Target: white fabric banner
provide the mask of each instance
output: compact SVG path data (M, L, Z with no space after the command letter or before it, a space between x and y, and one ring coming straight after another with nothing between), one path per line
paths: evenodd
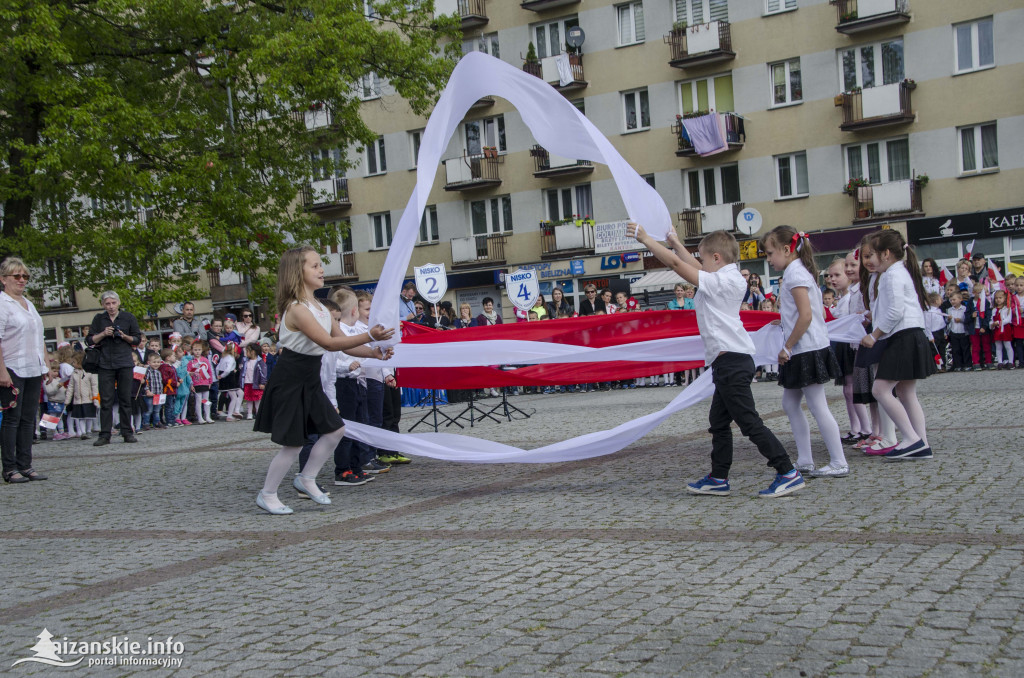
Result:
M546 82L500 60L479 52L471 52L460 60L428 121L422 137L417 164L417 181L398 225L376 289L370 315L371 324L379 324L397 329L391 344L401 341L396 325L400 288L409 267L421 220L444 150L471 106L481 98L492 95L504 98L515 107L539 144L550 152L566 157L594 161L608 165L630 218L646 227L648 232L663 239L672 227L670 214L661 197L622 157L603 134L569 101Z

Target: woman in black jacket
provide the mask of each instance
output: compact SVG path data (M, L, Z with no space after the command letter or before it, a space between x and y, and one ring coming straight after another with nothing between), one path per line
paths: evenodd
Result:
M102 294L100 299L105 311L95 315L85 340L87 345L95 347L100 353L98 380L101 410L100 415L100 431L94 446L106 445L110 443L112 424L112 411L115 394L118 402L120 431L125 443L137 442L132 429L131 404L134 362L132 356L133 349L141 344L142 336L137 320L131 313L119 310L120 300L116 292L107 291Z
M559 286L555 286L551 292L552 300L546 304L548 319L557 319L561 314L572 315L572 308L565 298L563 289Z

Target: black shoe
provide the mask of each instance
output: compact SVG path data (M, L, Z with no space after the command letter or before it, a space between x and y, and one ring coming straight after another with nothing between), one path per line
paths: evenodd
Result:
M110 439L106 437L100 437L92 444L97 447L110 444Z
M369 478L364 475L362 478L351 471L346 471L339 475L336 475L334 485L337 486L357 486L365 484L368 482Z
M15 484L26 483L30 482L30 478L26 477L20 471L11 471L3 474L3 479L5 483Z
M135 435L134 435L128 434L130 435L124 436L123 441L125 443L136 443L139 441L138 440Z

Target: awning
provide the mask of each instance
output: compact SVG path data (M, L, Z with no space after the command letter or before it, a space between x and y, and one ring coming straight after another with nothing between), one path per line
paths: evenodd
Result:
M652 292L666 290L672 290L677 283L685 282L683 278L674 271L670 270L665 270L661 271L655 271L647 274L638 280L630 286L632 294L641 293L647 291Z

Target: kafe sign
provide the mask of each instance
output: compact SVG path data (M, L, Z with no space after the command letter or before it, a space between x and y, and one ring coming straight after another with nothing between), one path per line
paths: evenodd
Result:
M1024 234L1024 207L911 220L907 222L908 241L912 244L925 244L938 241L953 241Z
M517 308L523 311L527 311L533 307L539 297L539 281L536 269L520 269L505 275L505 283L508 297Z
M444 264L426 264L414 268L415 280L417 291L426 301L433 305L438 303L447 291L447 277Z

